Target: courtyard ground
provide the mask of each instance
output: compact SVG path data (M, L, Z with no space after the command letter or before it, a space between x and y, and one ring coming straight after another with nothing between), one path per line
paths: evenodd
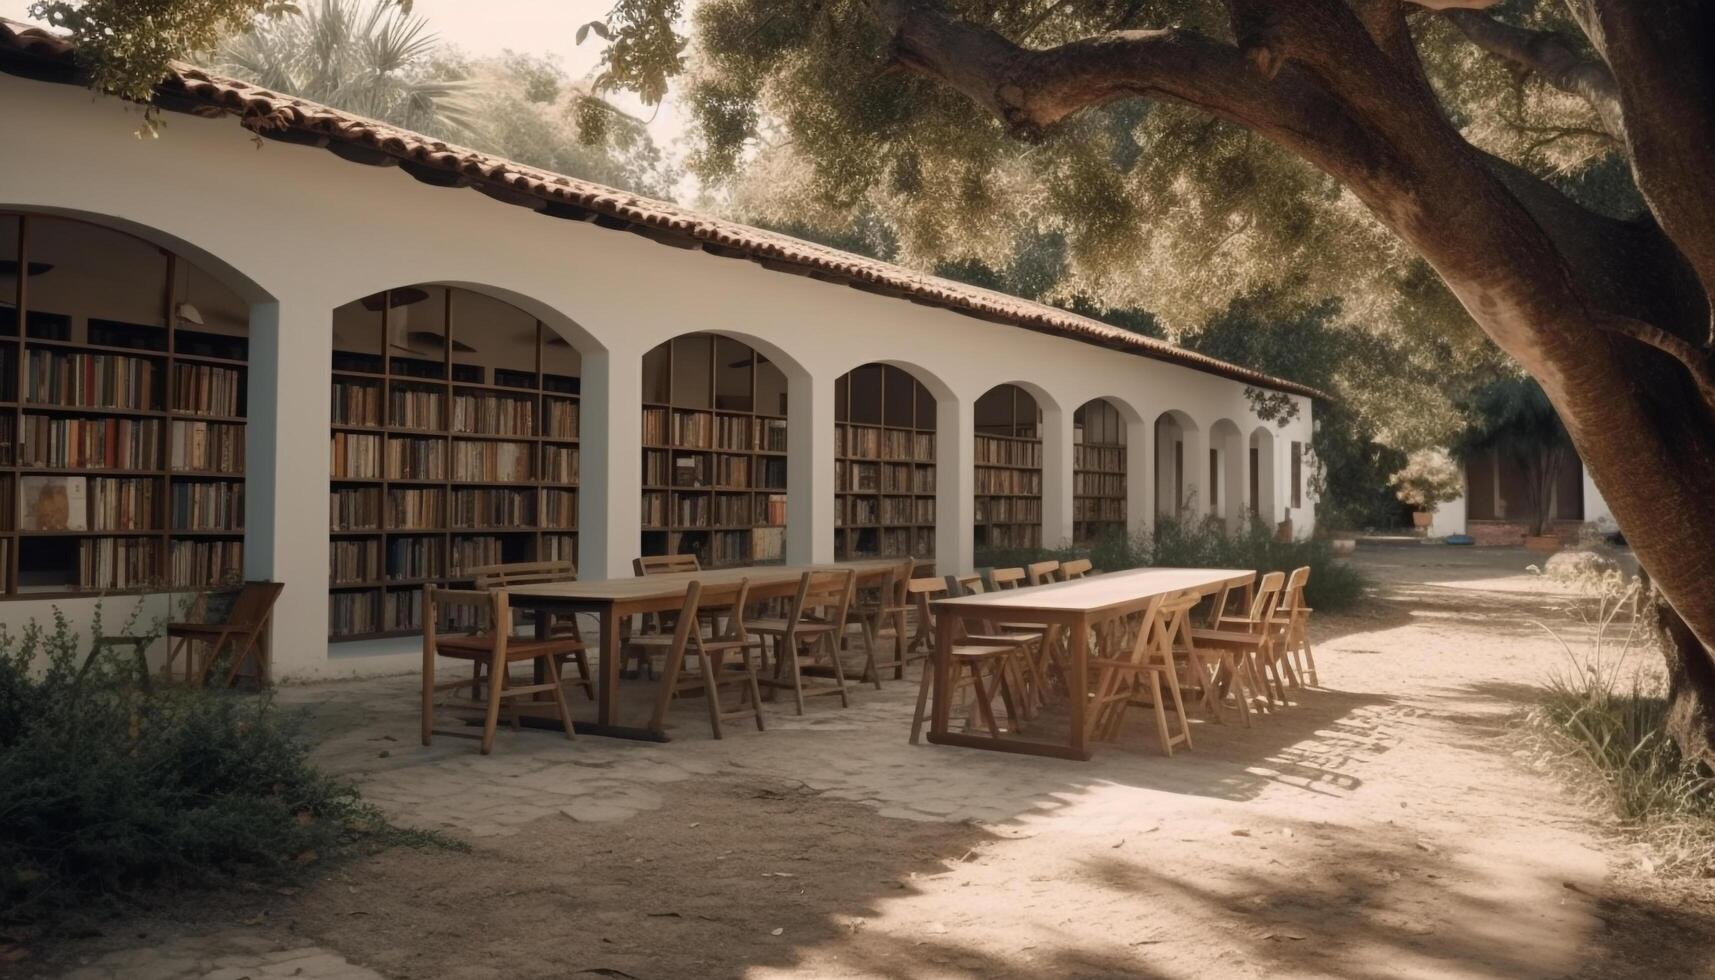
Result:
M107 978L198 977L976 977L1665 977L1715 975L1715 911L1690 888L1650 882L1635 850L1553 776L1532 767L1516 726L1538 683L1565 655L1533 621L1562 626L1569 597L1522 569L1532 558L1518 551L1410 547L1364 549L1356 559L1376 581L1376 597L1354 616L1317 615L1314 632L1324 688L1252 727L1199 724L1195 750L1163 759L1141 715L1089 764L906 744L915 683L860 690L848 711L822 698L802 720L777 706L768 732L740 731L712 741L697 703L679 705L675 742L663 745L503 731L492 758L457 738L419 747L413 677L287 688L284 699L313 710L324 764L353 778L401 824L442 829L471 841L471 852L398 850L331 866L297 889L242 890L187 898L6 968L19 975Z

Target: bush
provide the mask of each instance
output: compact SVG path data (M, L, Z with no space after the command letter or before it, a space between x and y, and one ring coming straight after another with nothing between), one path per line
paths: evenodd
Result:
M1634 616L1622 631L1617 625L1636 598L1639 587L1606 575L1598 586L1594 616L1586 619L1592 636L1582 651L1576 651L1557 631L1538 623L1564 647L1568 664L1545 682L1543 700L1528 716L1549 759L1565 763L1581 786L1651 847L1658 859L1650 863L1665 873L1708 874L1715 870L1715 779L1694 762L1685 759L1665 729L1669 710L1664 681L1647 675L1630 663L1630 653L1641 644L1641 624Z
M309 761L309 746L298 717L277 709L268 696L168 688L146 691L126 650L87 660L78 635L57 610L51 630L32 622L17 636L0 624L0 846L0 917L15 923L41 921L65 912L97 913L155 888L212 883L224 875L281 876L296 866L343 852L362 838L383 841L395 833L349 784L320 773ZM92 633L102 635L98 609Z
M1154 533L1142 532L1130 537L1116 532L1082 546L1053 549L983 549L974 556L978 567L1020 567L1034 561L1088 557L1097 568L1107 571L1144 567L1189 567L1254 569L1260 572L1286 571L1308 564L1311 569L1305 600L1314 609L1333 612L1352 607L1362 595L1366 582L1361 572L1336 558L1327 542L1314 539L1279 542L1261 522L1251 521L1234 533L1216 518L1193 522L1161 519Z

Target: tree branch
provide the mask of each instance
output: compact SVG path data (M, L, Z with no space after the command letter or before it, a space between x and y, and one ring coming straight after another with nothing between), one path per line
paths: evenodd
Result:
M1706 403L1715 406L1715 359L1708 350L1684 338L1644 322L1624 317L1613 316L1598 319L1597 326L1604 331L1629 338L1668 354L1687 369Z
M1532 30L1502 23L1487 15L1469 10L1450 10L1445 15L1467 39L1484 51L1532 71L1556 89L1580 97L1595 110L1605 130L1617 140L1624 142L1626 137L1618 87L1613 73L1604 62L1581 57L1566 39L1550 31Z

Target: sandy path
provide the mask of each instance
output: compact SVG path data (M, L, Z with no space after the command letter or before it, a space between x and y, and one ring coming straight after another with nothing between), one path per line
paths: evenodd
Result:
M1195 752L1161 759L1140 717L1124 742L1081 764L904 744L913 684L863 692L851 710L820 704L806 720L781 717L769 731L711 741L688 705L675 743L656 747L585 738L573 747L538 733L504 734L496 757L479 760L464 742L415 748L410 678L295 689L290 699L317 705L329 763L353 774L401 820L472 835L473 854L394 852L346 866L291 897L247 895L184 907L138 927L156 938L194 936L218 949L222 934L319 946L389 977L680 976L1478 977L1685 976L1715 973L1715 932L1708 918L1646 898L1611 877L1621 853L1556 782L1521 763L1508 725L1560 651L1529 619L1559 620L1564 597L1522 573L1524 555L1422 548L1377 550L1360 558L1379 582L1379 600L1366 616L1319 618L1317 656L1326 688L1252 729L1200 724ZM104 938L61 951L88 976L125 976L129 941Z

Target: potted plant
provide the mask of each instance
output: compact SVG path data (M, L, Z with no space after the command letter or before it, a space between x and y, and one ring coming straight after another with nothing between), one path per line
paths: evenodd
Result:
M1392 475L1390 481L1399 500L1413 508L1413 525L1426 532L1439 505L1459 498L1463 493L1463 479L1459 468L1445 452L1437 449L1424 449L1411 453L1404 467Z
M1562 470L1574 450L1563 423L1542 389L1531 378L1503 378L1479 389L1465 410L1472 420L1456 450L1464 460L1483 452L1512 461L1523 476L1526 532L1522 541L1526 548L1545 553L1557 552L1563 544L1550 528L1554 507L1554 488Z

